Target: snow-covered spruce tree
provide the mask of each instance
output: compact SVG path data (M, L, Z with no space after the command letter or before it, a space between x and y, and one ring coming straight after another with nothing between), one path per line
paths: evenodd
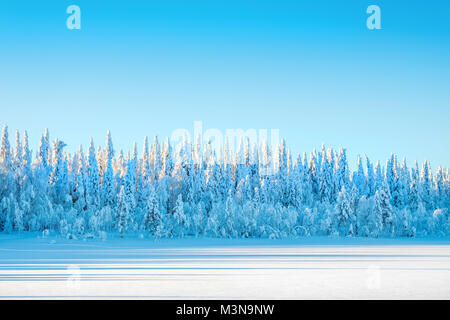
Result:
M418 164L416 160L414 167L411 172L411 181L408 192L408 206L409 210L413 212L417 210L419 205L422 201L420 197L421 197L420 186L419 173Z
M34 194L33 189L32 177L31 162L31 153L29 149L28 139L28 135L26 131L24 133L22 147L22 162L18 166L16 173L17 192L16 196L19 207L23 214L23 227L25 231L31 231L32 229L30 225L32 214L32 206L31 206Z
M359 200L358 205L356 209L356 217L357 235L364 237L369 237L371 233L371 229L374 229L374 227L371 223L371 219L373 216L372 212L373 208L373 198L366 199L366 196L362 196Z
M376 192L374 200L375 200L374 209L374 213L378 220L381 216L382 229L378 231L381 234L392 236L394 231L393 220L393 209L391 205L391 197L389 187L386 180L385 180L381 188Z
M51 159L50 146L50 142L49 133L48 129L45 129L45 132L41 137L40 143L38 151L38 156L39 162L44 170L48 170L48 169L51 164L49 160Z
M365 221L362 222L359 227L360 235L364 236L366 235L370 237L377 238L382 236L383 228L383 217L382 219L383 210L381 206L379 191L377 190L374 197L367 199L361 199L359 209L358 207L358 212Z
M374 169L368 157L366 156L366 168L367 184L367 189L368 193L367 196L370 197L374 195L376 190L375 175Z
M277 165L276 176L276 180L278 187L276 189L278 194L277 197L279 201L283 207L287 207L291 204L290 193L289 177L288 176L290 169L288 166L288 158L289 150L287 150L285 140L283 139L280 144L278 148L277 159L276 163ZM247 188L249 197L251 197L251 192L252 188L250 184Z
M354 184L349 194L350 196L350 204L352 211L351 217L352 233L351 235L355 236L358 234L357 215L357 210L359 203L360 199L359 192L356 186Z
M29 175L31 184L29 196L30 196L30 215L28 221L28 230L33 231L42 231L49 228L50 217L52 217L54 212L49 183L49 179L51 171L51 166L49 160L51 157L49 151L49 133L46 128L45 134L41 136L40 143L35 163L31 167L31 155L30 158L30 166L32 171Z
M332 178L333 178L333 169L334 165L332 161L331 154L331 149L328 156L323 156L322 159L320 180L319 187L319 191L320 201L330 203L334 201L334 186Z
M162 164L161 163L161 148L158 139L158 138L157 134L154 138L154 142L151 149L151 154L149 159L151 163L151 169L152 179L155 180L159 177L161 169ZM165 154L166 158L168 155Z
M367 195L369 194L368 187L366 180L366 176L363 167L361 158L358 154L357 163L357 170L353 175L353 183L354 185L357 189L360 196Z
M425 207L425 209L430 210L433 208L433 201L432 180L433 180L431 171L431 167L428 161L425 161L422 166L422 169L420 175L421 193L420 197Z
M150 180L151 176L149 157L148 137L145 137L144 139L142 156L140 168L142 179L144 184L148 182Z
M128 162L124 179L123 184L125 195L125 200L127 203L129 218L128 224L128 228L132 231L137 231L138 227L136 223L136 206L137 208L136 199L136 168L135 166L136 160L130 159Z
M0 161L1 169L5 172L9 173L9 172L12 168L12 160L11 149L9 141L8 131L8 127L6 125L3 127L2 134L0 150Z
M114 175L112 165L113 158L107 153L108 157L106 160L106 164L104 174L103 172L101 187L102 185L102 194L103 206L108 206L112 208L114 207L116 201L115 198L115 188Z
M91 137L90 141L87 160L86 185L85 184L86 192L86 203L87 209L90 213L89 227L92 231L97 232L102 228L102 224L99 213L101 209L100 204L100 180L98 166L93 140Z
M441 208L446 206L449 199L446 194L446 186L445 182L446 178L446 174L443 168L439 167L436 173L435 180L435 203L437 207Z
M177 199L174 210L173 215L175 225L174 228L174 236L184 237L186 231L189 227L189 222L186 216L184 208L184 205L181 194L180 194Z
M128 202L129 200L126 194L124 186L122 186L119 193L117 202L116 215L117 230L122 238L129 229L130 215L129 204Z
M236 216L236 207L231 190L230 189L225 203L225 205L222 225L221 232L224 237L228 236L231 237L236 237L238 230L236 230L235 222Z
M3 227L6 233L11 233L15 231L20 232L24 230L23 219L23 213L19 206L14 196L11 192L8 197L4 198L0 204L2 212L4 213L5 219Z
M312 206L314 203L311 181L308 176L308 171L307 158L306 153L303 153L302 162L302 167L300 171L300 175L301 195L302 204L306 206ZM333 179L333 182L335 182L335 179ZM334 188L336 191L336 186Z
M50 220L46 221L51 229L56 229L62 220L69 220L68 223L75 222L75 213L73 209L73 200L70 194L67 160L63 153L63 148L67 145L62 141L58 139L53 141L52 170L50 176L49 188L51 193L51 197L54 210L54 214L50 215ZM68 215L65 213L71 213Z
M171 176L171 175L173 168L173 162L172 147L168 138L167 138L164 143L163 150L161 156L161 169L159 177L160 179L162 178Z
M399 191L401 206L401 208L406 207L408 203L408 198L409 194L408 191L410 187L411 183L411 173L409 168L407 167L406 158L404 158L400 169L400 186Z
M16 138L14 151L13 164L14 169L13 169L17 174L20 169L22 165L23 157L22 153L23 151L22 144L20 140L20 136L19 131L16 130L16 134L15 138Z
M162 225L162 217L159 208L159 204L156 197L156 193L154 188L151 184L146 187L145 204L146 204L145 209L142 228L147 231L150 235L155 236L159 236L161 231Z
M333 232L338 234L342 236L354 236L354 223L355 219L354 214L355 211L352 205L351 195L346 190L345 186L343 186L340 193L338 195L335 211L335 219Z
M381 167L380 163L378 160L375 166L375 187L374 191L379 190L381 187L385 178L384 171Z
M8 207L12 206L9 200L10 194L14 192L15 185L14 180L12 169L12 161L11 148L9 142L8 131L8 127L5 125L3 128L0 149L0 231L12 231L11 228L12 228L10 208Z
M395 217L395 221L394 222L395 228L394 228L397 236L410 237L414 237L416 232L416 229L413 223L410 211L405 208L401 209L401 211L400 209Z
M308 172L308 178L310 182L311 188L311 195L314 200L319 200L319 190L320 168L318 168L318 161L317 161L315 152L311 153L310 153L307 172Z
M82 146L80 146L78 151L72 159L71 171L69 184L71 185L70 190L74 207L78 213L78 216L80 216L84 219L89 219L89 215L87 213L87 188L88 176L86 167L85 158Z
M342 189L342 187L344 187L348 188L349 184L349 173L348 164L346 156L346 149L340 149L337 161L335 172L335 188L339 193Z
M302 182L303 178L303 166L299 155L293 167L289 176L290 180L289 184L290 186L290 191L291 205L297 209L301 208L303 201L303 186ZM255 198L257 197L259 202L259 187L257 185L255 188ZM256 191L258 191L258 193L256 196Z

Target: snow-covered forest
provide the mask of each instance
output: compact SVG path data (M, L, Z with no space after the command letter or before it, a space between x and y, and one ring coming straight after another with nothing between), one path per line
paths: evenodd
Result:
M139 234L152 238L197 236L218 237L259 237L276 238L319 235L373 237L445 236L450 234L450 170L439 167L433 174L429 161L410 168L394 154L383 164L359 157L355 171L350 171L345 150L323 149L294 158L283 140L274 151L263 141L260 146L251 145L248 139L242 139L237 152L231 155L226 138L220 155L215 153L210 142L203 144L199 137L194 144L186 139L175 149L167 138L161 145L156 136L151 145L145 137L142 154L138 155L135 143L131 153L115 152L109 131L104 148L96 147L92 139L86 154L81 147L74 155L64 152L65 143L57 138L51 142L47 129L42 136L35 157L29 147L27 132L22 139L16 131L15 146L10 144L6 125L2 133L0 156L0 232L7 233L33 231L58 233L69 238L106 237L108 233L126 235Z

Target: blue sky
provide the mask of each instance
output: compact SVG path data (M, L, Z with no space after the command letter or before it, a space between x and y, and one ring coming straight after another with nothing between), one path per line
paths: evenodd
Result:
M34 149L44 128L48 126L52 138L62 138L72 152L81 142L86 148L91 135L97 144L104 144L106 130L111 129L116 149L129 149L135 139L140 149L144 135L168 136L176 128L193 129L193 120L202 120L204 128L278 129L295 154L322 145L347 148L350 161L354 164L357 154L366 154L373 160L384 160L393 152L410 161L430 159L435 170L439 164L450 168L450 21L450 2L446 1L243 1L134 1L16 1L0 2L0 124L8 124L10 131L27 129ZM372 4L380 5L382 30L366 29L366 8ZM81 7L81 30L68 30L66 9L71 3Z

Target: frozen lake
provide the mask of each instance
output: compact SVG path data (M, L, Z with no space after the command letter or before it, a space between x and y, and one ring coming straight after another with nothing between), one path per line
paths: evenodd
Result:
M101 299L274 299L450 299L450 239L347 239L313 238L293 240L260 240L192 239L180 240L116 239L84 241L63 239L50 237L45 239L29 236L22 238L16 236L0 235L0 298L36 298L45 299L64 298Z

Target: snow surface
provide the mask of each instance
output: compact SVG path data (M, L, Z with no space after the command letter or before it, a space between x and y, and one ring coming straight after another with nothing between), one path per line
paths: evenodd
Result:
M245 239L240 240L214 239L186 239L154 240L135 238L82 241L62 239L58 237L46 237L0 234L0 298L53 299L77 298L84 299L346 299L450 299L450 239L373 239L349 238L339 239L315 237L291 240Z

